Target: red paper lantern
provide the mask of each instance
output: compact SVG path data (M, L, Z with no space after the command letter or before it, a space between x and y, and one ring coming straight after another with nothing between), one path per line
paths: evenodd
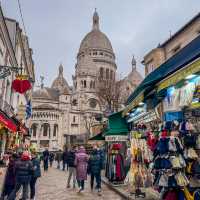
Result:
M32 86L31 85L30 81L26 79L27 77L23 75L20 75L16 77L16 78L12 83L12 88L17 92L21 94L25 93L26 91L31 89Z

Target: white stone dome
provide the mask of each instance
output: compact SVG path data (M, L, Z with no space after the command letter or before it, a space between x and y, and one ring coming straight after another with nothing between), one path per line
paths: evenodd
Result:
M108 51L113 53L113 49L111 43L106 35L99 30L93 30L87 34L82 41L80 47L79 51L80 53L84 51L84 50L89 48L90 49L99 49Z
M59 73L57 78L55 78L52 84L51 88L59 90L60 93L63 93L64 92L69 94L70 92L70 88L66 80L63 75L63 68L62 64L60 64L59 69Z
M46 99L52 99L47 90L45 87L43 87L34 91L33 92L32 96L34 97L32 98Z
M95 9L95 11L93 17L93 26L92 31L87 34L82 41L80 45L79 52L80 53L84 52L84 50L89 49L94 49L105 50L111 53L113 53L113 49L110 41L106 35L102 32L100 31L99 26L99 18L98 14Z

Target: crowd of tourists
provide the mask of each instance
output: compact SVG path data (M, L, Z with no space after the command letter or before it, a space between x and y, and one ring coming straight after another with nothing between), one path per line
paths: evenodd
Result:
M91 155L87 154L85 149L83 146L71 148L62 152L60 149L57 153L49 152L47 148L42 154L39 154L34 151L30 152L26 151L19 153L12 153L9 157L9 161L6 172L3 187L1 194L1 200L15 200L18 193L22 187L22 196L20 200L35 199L35 188L37 180L41 175L41 162L43 163L44 173L48 172L49 167L52 167L54 162L56 162L56 168L65 171L67 168L68 174L66 181L66 187L68 188L72 187L78 189L78 193L80 193L84 190L85 186L85 181L88 175L90 176L90 182L91 190L95 189L94 188L94 180L96 180L96 184L95 188L98 192L99 195L101 195L101 171L103 168L104 163L103 154L101 150L96 146L94 146Z
M39 158L37 157L37 153L33 150L30 154L28 151L26 151L18 153L11 153L9 157L9 161L6 172L1 194L1 200L7 199L8 200L15 200L18 192L22 187L22 195L21 200L25 200L29 198L32 200L35 198L35 187L37 180L41 175L40 162ZM30 187L30 196L28 192Z
M68 172L67 183L67 188L71 188L70 182L73 181L73 188L76 188L76 182L78 186L78 192L82 192L84 190L85 184L85 180L87 180L87 175L91 175L90 182L91 190L93 190L94 186L94 180L96 180L96 185L95 189L96 189L100 195L101 190L101 170L103 169L104 163L104 156L102 151L95 145L91 154L89 155L87 154L85 149L83 146L70 148L71 149L65 150L63 153L60 149L57 153L50 152L46 149L43 153L42 158L43 156L43 161L44 171L48 171L48 166L52 167L52 166L54 159L57 164L57 169L62 169L64 172L66 168Z

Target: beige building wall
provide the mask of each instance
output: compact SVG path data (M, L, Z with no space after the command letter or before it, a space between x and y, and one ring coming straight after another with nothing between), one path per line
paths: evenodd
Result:
M145 76L152 72L154 70L167 60L174 55L180 50L183 48L194 39L198 36L200 35L200 14L198 14L173 35L167 40L156 48L152 50L144 56L144 58L142 62L145 66Z

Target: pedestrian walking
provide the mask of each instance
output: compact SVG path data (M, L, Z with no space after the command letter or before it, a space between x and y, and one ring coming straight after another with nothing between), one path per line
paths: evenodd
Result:
M30 182L30 199L33 200L35 199L35 186L38 178L41 177L40 161L37 157L37 153L36 152L32 152L32 161L31 159L33 168L31 179Z
M52 167L54 159L55 156L53 152L51 152L49 156L49 159L50 167Z
M87 169L89 156L87 155L84 147L82 145L79 150L78 151L78 152L75 157L75 163L74 161L76 168L76 177L79 188L79 192L83 191L84 189L84 183L86 179L87 181Z
M57 169L60 169L60 163L62 159L62 150L59 150L56 154L56 158L55 159L57 162Z
M47 147L43 153L43 161L44 171L48 171L48 166L49 156L49 152Z
M62 155L63 171L65 171L65 168L67 164L67 157L68 151L66 148ZM68 170L68 165L67 168Z
M67 188L71 188L70 187L71 178L73 177L73 188L75 188L76 178L76 174L75 159L75 152L76 154L75 148L73 148L69 150L67 156L68 171L69 173L67 181Z
M101 171L103 168L103 162L102 157L97 148L94 148L89 159L88 164L88 174L90 174L91 178L90 180L91 190L93 190L94 184L94 178L96 181L96 185L95 189L97 189L99 194L100 194L101 190Z
M14 190L11 193L8 198L8 200L15 200L16 198L16 193L21 189L19 188L23 187L22 200L27 200L28 198L28 187L30 183L32 171L33 169L32 163L30 160L30 156L28 152L27 151L22 153L21 159L17 160L15 166L15 170L16 182Z
M1 197L2 200L6 197L8 197L14 189L15 187L15 165L18 157L16 153L15 155L14 153L10 156L9 161L9 163L7 168L5 178L3 187Z

